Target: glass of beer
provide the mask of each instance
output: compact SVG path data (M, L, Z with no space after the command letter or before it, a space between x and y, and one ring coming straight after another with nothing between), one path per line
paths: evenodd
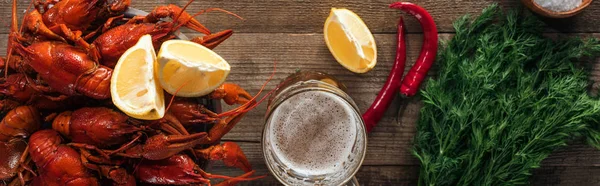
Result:
M262 138L262 146L266 163L271 173L282 183L286 185L358 185L357 180L353 177L359 169L364 159L367 141L365 128L359 111L353 100L344 92L345 86L331 76L317 72L298 72L285 79L278 87L270 98Z

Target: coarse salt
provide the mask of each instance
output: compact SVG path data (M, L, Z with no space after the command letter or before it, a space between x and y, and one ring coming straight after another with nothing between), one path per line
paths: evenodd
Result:
M564 12L572 10L578 7L582 4L582 0L535 0L535 3L546 9L556 12Z

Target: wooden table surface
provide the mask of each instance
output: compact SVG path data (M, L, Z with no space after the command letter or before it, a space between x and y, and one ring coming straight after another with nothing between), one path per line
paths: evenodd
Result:
M230 28L236 31L234 35L215 50L229 62L232 68L228 80L240 84L251 93L256 93L271 73L274 62L277 62L277 71L273 81L266 88L270 90L275 87L276 83L297 70L319 70L330 74L340 79L348 88L348 93L357 103L361 111L365 110L374 99L385 80L392 65L395 52L396 23L400 16L410 17L397 11L387 8L392 0L197 0L187 10L192 12L211 7L223 8L236 13L245 18L243 21L219 12L209 13L198 17L200 21L214 32ZM418 177L419 163L410 153L411 144L414 134L420 103L418 97L408 100L396 100L393 106L368 138L367 154L364 163L357 176L360 183L366 185L415 185ZM378 64L373 70L365 74L354 74L339 65L331 55L323 40L322 27L331 7L342 7L351 9L361 16L374 34L378 48ZM542 167L536 170L530 181L534 185L600 185L600 152L582 143L574 142L569 146L558 150L544 161ZM521 3L517 0L494 1L490 0L429 0L415 2L430 11L436 21L442 39L449 39L453 33L452 22L458 17L468 13L476 15L485 7L495 2L505 7L520 7ZM269 174L263 159L260 143L266 104L262 104L247 115L224 139L238 142L259 174ZM557 32L576 35L595 36L600 32L600 2L594 3L581 14L572 18L560 20L543 19L550 25L546 32ZM422 36L419 25L414 18L407 18L408 38L408 66L414 62L420 50ZM0 0L0 54L5 54L11 0ZM169 4L185 5L186 0L134 0L131 6L150 12L156 5ZM209 172L218 174L237 175L243 173L217 162L210 167ZM272 175L267 178L244 184L253 185L279 185ZM29 0L18 0L20 13L26 8ZM591 80L600 80L600 70L596 70L592 75ZM398 118L398 109L401 105L407 107ZM186 34L197 35L186 30Z

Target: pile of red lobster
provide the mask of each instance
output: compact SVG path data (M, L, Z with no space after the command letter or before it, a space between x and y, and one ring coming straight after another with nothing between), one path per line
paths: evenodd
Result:
M131 118L116 109L110 99L109 86L113 68L121 55L145 34L152 36L154 46L158 48L164 41L175 38L174 32L183 26L206 35L191 40L212 49L230 36L232 31L228 30L213 34L182 8L174 5L158 6L149 15L125 18L124 14L131 0L35 0L25 14L20 29L17 22L16 0L13 0L11 32L9 36L7 56L0 60L4 75L0 83L0 111L5 115L0 124L0 185L106 185L167 184L171 185L210 184L210 178L226 180L219 185L232 185L242 181L254 180L265 176L252 177L254 172L239 146L233 142L220 143L220 138L231 130L247 111L255 107L257 103L252 96L235 84L225 83L203 99L222 99L228 104L242 104L238 108L219 114L213 112L194 98L167 97L171 102L163 119L152 121L144 121ZM211 174L203 171L197 163L212 160L222 160L225 165L239 168L247 173L236 177ZM202 125L214 125L207 131L203 131ZM220 9L207 9L202 12L214 10L226 12Z

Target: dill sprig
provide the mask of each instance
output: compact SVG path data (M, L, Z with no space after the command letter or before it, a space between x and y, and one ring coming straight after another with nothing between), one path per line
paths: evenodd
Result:
M472 20L467 15L454 22L456 34L452 39L442 44L436 63L439 67L439 73L437 77L428 81L422 92L424 105L421 110L413 153L421 162L419 185L523 185L528 183L531 170L540 167L541 161L557 148L578 137L586 137L593 146L600 147L600 136L597 119L600 118L600 101L588 95L588 72L576 62L583 57L593 57L600 54L600 42L595 39L584 39L574 38L553 40L542 35L543 23L533 16L528 16L519 11L503 12L496 4L484 9L480 16Z

